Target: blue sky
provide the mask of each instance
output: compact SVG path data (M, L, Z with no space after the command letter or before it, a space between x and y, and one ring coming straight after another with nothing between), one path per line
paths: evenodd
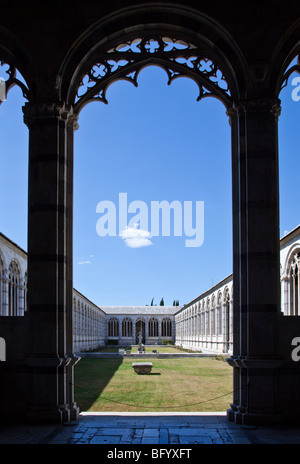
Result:
M138 88L127 82L116 82L107 90L108 106L98 102L87 105L79 116L79 130L75 132L74 213L74 287L99 305L148 305L153 297L156 304L164 297L165 304L172 304L174 299L183 304L193 299L232 272L232 236L230 128L223 104L211 97L197 103L198 90L196 84L189 79L178 79L168 86L166 73L156 66L142 70L138 80ZM96 231L96 224L101 215L96 213L97 204L105 200L113 202L118 210L119 193L127 193L128 204L139 199L149 207L153 201L179 201L204 202L204 242L202 246L190 248L185 246L186 236L175 237L171 227L171 236L150 237L151 245L132 248L119 236L100 237ZM0 106L0 129L1 141L0 164L1 179L0 188L0 231L27 250L27 195L28 131L23 122L22 107L24 100L18 87L9 92L7 101ZM281 94L282 112L279 123L280 209L280 236L300 223L299 207L300 201L298 140L300 117L300 102L293 101L291 80Z

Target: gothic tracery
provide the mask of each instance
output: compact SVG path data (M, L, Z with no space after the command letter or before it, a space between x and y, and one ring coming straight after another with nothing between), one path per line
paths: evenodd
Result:
M117 45L107 51L99 52L99 59L85 72L80 81L74 103L75 111L79 111L87 102L96 100L108 103L106 96L106 90L113 81L120 79L126 80L137 86L138 75L142 68L150 64L156 64L164 69L168 76L168 84L178 77L190 77L198 84L199 92L198 101L209 95L221 99L225 104L229 105L231 101L231 95L228 82L220 68L209 55L209 53L190 43L174 38L150 35L145 37L139 37Z

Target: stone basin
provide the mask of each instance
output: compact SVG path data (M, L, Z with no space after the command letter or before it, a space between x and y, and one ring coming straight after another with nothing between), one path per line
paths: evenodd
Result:
M137 363L132 363L132 366L137 374L148 374L151 372L153 364L150 362L141 362Z

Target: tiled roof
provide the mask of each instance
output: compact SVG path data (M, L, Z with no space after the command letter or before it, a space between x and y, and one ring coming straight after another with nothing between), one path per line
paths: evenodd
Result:
M176 313L182 306L100 306L101 309L107 314L124 315L122 314L135 315L172 315Z

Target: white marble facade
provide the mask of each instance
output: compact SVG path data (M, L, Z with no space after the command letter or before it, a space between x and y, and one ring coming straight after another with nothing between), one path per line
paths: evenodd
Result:
M280 254L281 260L281 309L285 316L296 316L300 315L300 304L299 281L300 253L300 226L285 235L281 240Z
M175 314L181 307L175 306L101 306L102 310L106 313L107 337L108 342L113 342L118 341L121 345L137 344L139 333L141 333L143 343L155 345L170 341L173 343L175 340Z
M2 234L0 232L0 314L2 316L23 316L25 311L27 310L27 255L25 251Z
M102 309L97 306L76 290L73 288L73 344L75 353L84 350L89 350L94 349L105 344L106 336L106 316Z
M203 294L183 307L176 313L175 318L176 333L175 344L190 349L216 353L231 353L233 339L232 320L233 285L231 275Z
M215 353L232 353L233 333L233 281L232 274L184 306L97 306L74 288L73 293L74 352L79 352L83 350L95 349L106 344L130 345L138 343L138 334L142 333L142 343L155 345L171 341L178 345L189 349ZM27 253L0 232L0 316L23 316L27 309ZM281 310L285 316L300 316L300 300L299 277L300 255L300 225L285 235L280 242L281 277Z

